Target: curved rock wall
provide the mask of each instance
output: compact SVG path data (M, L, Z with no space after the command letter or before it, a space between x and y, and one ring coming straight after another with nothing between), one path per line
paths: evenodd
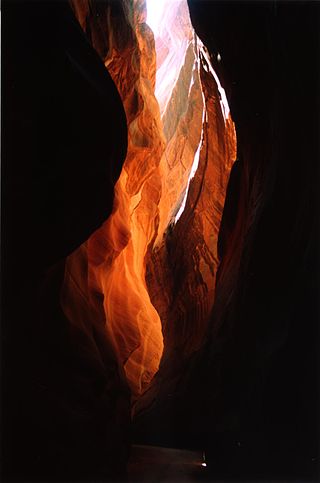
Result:
M1 474L3 481L94 481L123 479L127 457L130 416L130 392L125 378L120 375L116 357L105 332L104 320L88 298L86 258L81 259L84 246L77 257L70 257L67 269L74 275L68 290L74 295L66 303L73 316L68 319L62 311L59 298L64 276L65 257L70 254L90 236L112 212L114 184L119 175L126 155L127 135L126 118L121 99L113 82L101 59L90 45L66 1L9 1L2 4L5 19L3 32L8 48L3 58L5 68L3 116L6 150L2 158L3 189L2 194L2 271L1 338L2 423L1 433L3 440Z
M164 27L155 37L146 22L146 3L138 0L133 2L102 3L98 2L73 2L74 10L81 25L102 57L121 95L127 116L128 128L128 153L120 178L116 186L113 213L104 225L90 237L88 241L69 258L63 293L64 311L75 324L83 317L79 311L76 318L72 307L80 303L80 296L71 285L76 265L88 268L80 274L78 268L76 277L87 302L91 307L93 324L96 317L104 321L107 333L123 366L134 396L143 393L158 370L163 350L163 336L165 347L165 360L174 361L177 349L185 359L202 344L208 317L213 301L215 277L218 263L217 248L218 233L230 169L235 158L235 133L232 121L223 117L218 86L211 72L204 48L194 35L185 1L175 2L171 10L166 10ZM170 364L173 373L176 364Z
M224 78L232 115L237 127L238 159L232 169L219 236L219 252L220 262L215 291L215 301L209 324L209 335L205 344L181 371L185 376L178 387L162 378L162 400L154 410L142 415L136 426L139 436L154 442L185 444L206 445L206 458L212 479L266 479L301 478L314 479L318 473L317 457L319 437L318 429L318 348L319 344L318 269L318 198L315 177L317 170L319 118L316 106L319 92L319 72L315 61L319 56L319 8L313 4L291 4L280 2L257 4L245 2L209 2L205 0L189 0L193 23L199 36L208 47L220 78ZM181 351L176 351L178 365Z
M88 281L85 292L92 305L92 313L97 310L105 322L106 331L117 353L119 362L123 365L133 394L139 394L149 382L157 370L163 347L160 319L149 298L144 278L144 259L147 247L154 234L158 203L161 191L160 177L157 171L164 145L158 105L154 97L155 73L155 59L154 40L151 30L144 22L143 2L136 2L134 9L132 2L119 2L113 5L86 2L81 5L74 2L75 11L83 27L90 29L92 42L101 54L106 65L119 90L126 111L128 126L128 154L119 180L116 186L113 214L101 228L77 251L70 258L66 277L64 307L70 319L74 317L69 304L70 297L77 297L69 287L67 278L72 276L71 263L77 264L84 256L84 264L88 266ZM104 27L99 29L96 22L97 12L105 21ZM85 273L79 278L84 280Z

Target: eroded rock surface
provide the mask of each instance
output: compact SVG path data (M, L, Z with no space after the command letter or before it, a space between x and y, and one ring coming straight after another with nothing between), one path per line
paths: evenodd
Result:
M64 306L69 318L73 316L67 301L75 295L67 279L72 276L72 268L82 256L87 256L88 270L87 297L92 303L93 311L98 311L105 320L106 331L124 368L134 396L142 394L158 370L163 350L163 337L165 347L164 360L174 360L173 352L180 349L182 357L187 357L202 344L208 317L213 301L215 277L218 263L217 250L218 233L230 169L235 158L235 133L231 118L224 118L217 84L210 70L201 42L196 38L190 22L187 3L183 1L173 3L170 8L165 8L162 23L155 36L146 22L146 6L144 2L118 2L117 7L74 2L74 9L81 25L89 34L118 88L126 110L129 134L127 159L116 187L113 215L70 259L66 277Z

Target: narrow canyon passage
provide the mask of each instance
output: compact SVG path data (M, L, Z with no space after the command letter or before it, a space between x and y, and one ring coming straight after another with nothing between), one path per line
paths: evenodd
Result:
M128 121L128 152L119 180L116 185L113 213L103 226L68 259L62 298L64 311L71 323L85 327L89 322L95 325L97 320L102 321L120 364L124 368L134 399L144 392L158 370L162 355L182 348L185 358L201 345L205 333L207 321L213 302L215 277L218 263L217 242L229 173L236 156L236 137L225 94L211 66L208 53L192 27L186 0L159 3L136 0L131 7L123 7L121 37L111 21L103 26L109 43L103 59L122 97ZM166 252L168 246L174 246L176 237L181 260L170 260ZM83 18L81 8L76 1L74 7L79 19ZM181 286L179 294L172 283L176 278Z
M1 481L78 482L170 480L221 481L291 480L316 481L319 474L319 304L319 191L318 187L319 109L319 5L313 2L267 2L187 0L3 0L3 94L1 368L2 395L1 426Z

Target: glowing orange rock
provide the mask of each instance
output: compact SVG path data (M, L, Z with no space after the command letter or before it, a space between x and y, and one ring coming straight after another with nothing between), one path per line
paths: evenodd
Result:
M104 60L122 98L127 115L129 135L127 157L119 180L115 188L114 213L99 230L92 235L88 242L70 257L67 266L64 290L64 309L70 320L77 325L81 314L70 309L70 301L76 296L70 286L70 280L73 276L75 268L82 258L83 273L77 271L77 279L88 279L84 292L85 298L91 302L92 310L91 318L99 314L99 318L105 321L105 329L118 357L119 363L123 365L133 394L140 394L157 371L163 348L161 325L159 315L151 303L145 281L145 255L149 244L154 236L157 211L161 190L161 183L158 168L164 145L159 109L154 93L156 64L153 34L148 26L142 22L144 13L136 8L133 12L127 11L129 21L126 25L130 42L124 46L117 42L117 33L111 29L107 34L109 54ZM75 2L76 12L84 27L85 21L86 4L79 5Z
M235 134L232 121L223 114L218 86L206 60L204 48L193 32L185 0L174 1L171 8L165 10L164 27L156 32L156 44L150 27L146 23L145 1L135 0L131 9L127 2L117 2L117 16L112 5L99 7L99 22L87 0L73 2L75 12L83 29L90 31L91 41L101 55L121 95L127 116L129 137L127 157L119 180L116 185L113 213L101 228L68 259L63 292L63 308L71 323L77 327L95 325L98 319L105 330L135 396L142 393L158 370L163 350L163 334L165 342L165 361L179 347L183 358L200 346L205 333L207 320L213 301L215 276L218 263L217 252L217 241L227 182L235 153ZM158 57L156 78L156 45Z

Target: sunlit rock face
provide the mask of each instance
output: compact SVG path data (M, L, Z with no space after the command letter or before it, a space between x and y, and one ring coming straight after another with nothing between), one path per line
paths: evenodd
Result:
M161 184L158 168L164 145L158 105L153 94L155 82L155 55L153 35L150 29L144 22L144 12L141 2L136 4L134 10L130 2L119 2L99 12L110 20L105 25L101 37L105 43L99 44L100 52L107 52L103 59L120 92L126 112L129 132L128 152L122 173L115 189L114 209L111 217L69 260L65 286L64 310L77 325L80 315L76 320L70 300L74 300L74 304L90 304L93 322L97 316L105 321L105 328L118 356L119 364L123 365L133 394L139 394L150 381L153 375L157 371L163 348L161 325L158 313L150 301L144 277L145 267L145 252L156 231L157 207L161 192ZM77 279L83 282L82 290L84 295L81 300L69 283L73 275L73 267L80 264L87 268L87 273L78 274ZM92 19L85 14L89 11L88 5L75 2L74 6L84 28L94 27ZM98 37L101 30L92 35ZM102 9L98 1L96 7Z
M179 349L180 363L201 346L206 331L208 316L213 303L215 278L218 264L217 241L229 173L235 157L235 130L224 101L224 94L213 72L205 49L193 31L186 1L163 2L161 11L154 11L153 19L162 20L156 24L152 20L152 3L148 20L154 30L147 24L147 2L136 0L132 2L121 1L107 5L97 2L73 2L74 11L82 27L103 59L121 95L127 116L129 136L127 157L119 180L116 186L113 213L104 225L69 258L62 296L64 311L74 325L102 322L124 370L134 397L144 392L157 372L162 358L159 377L169 377L177 371L176 356ZM158 384L153 384L141 406L147 405Z
M193 35L186 50L185 58L171 99L162 115L164 131L170 133L166 150L161 161L163 194L159 205L160 219L164 226L155 244L148 252L147 279L151 300L159 312L163 328L165 351L156 380L136 406L136 413L150 405L151 401L164 395L169 387L172 393L175 378L182 374L184 365L190 356L202 345L206 332L208 320L213 303L216 272L218 266L217 241L227 184L231 167L236 156L236 142L234 126L229 115L227 104L222 102L225 95L213 72L205 49L194 33L186 10L188 26ZM172 7L172 17L166 15L166 30L170 30L170 22L177 24L177 15ZM177 178L184 186L177 198ZM185 178L183 177L185 164L187 166ZM192 46L194 57L188 50ZM169 131L174 125L173 134ZM179 2L182 7L184 2Z

